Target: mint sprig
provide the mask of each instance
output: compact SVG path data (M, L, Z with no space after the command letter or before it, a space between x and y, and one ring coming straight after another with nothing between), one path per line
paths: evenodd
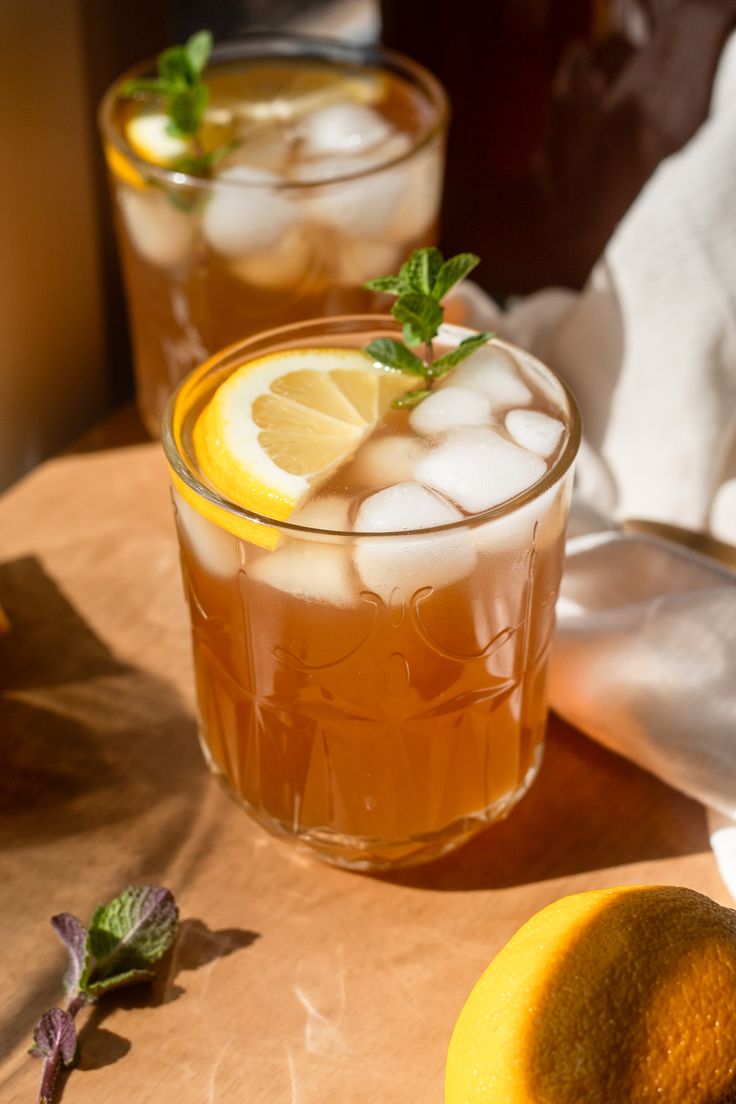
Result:
M394 401L391 406L398 409L414 407L429 394L433 383L440 379L494 336L491 332L481 332L465 339L447 353L435 358L433 344L444 319L444 309L441 302L448 292L475 268L481 258L471 253L462 253L445 260L438 249L431 247L414 251L396 275L383 276L368 281L364 286L369 290L393 295L397 298L390 313L401 324L405 345L393 338L380 338L371 342L364 351L375 360L387 367L423 377L427 386L407 392ZM411 350L424 345L425 357L421 357Z
M209 99L209 89L202 77L212 53L213 37L209 30L200 30L191 36L185 44L166 48L157 58L157 76L152 78L134 78L125 82L119 90L122 97L160 100L168 117L167 131L170 135L189 140L190 152L176 160L172 167L177 171L198 176L207 176L218 163L231 152L235 144L231 141L208 152L203 149L200 133Z
M62 913L52 917L51 924L68 951L69 959L64 985L68 1001L66 1009L54 1007L40 1017L34 1029L34 1045L28 1053L44 1060L38 1104L52 1104L56 1084L61 1067L70 1067L76 1059L77 1041L75 1018L81 1009L111 990L153 979L155 974L152 968L173 944L178 928L178 909L169 889L153 886L130 886L120 896L97 908L87 930L78 918L69 913Z

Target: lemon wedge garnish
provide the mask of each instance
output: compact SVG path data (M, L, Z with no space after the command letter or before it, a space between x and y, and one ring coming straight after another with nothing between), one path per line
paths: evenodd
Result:
M250 511L275 520L286 520L311 490L354 453L388 409L393 399L416 386L417 377L381 368L360 351L337 347L280 351L260 357L241 366L221 384L197 418L192 431L193 450L202 475L221 496ZM262 547L272 548L279 542L276 530L242 518L214 505L177 480L178 489L194 507L216 524ZM191 379L190 396L195 398L200 372ZM186 393L180 394L180 403L186 404Z
M187 139L168 133L170 121L169 116L162 112L145 111L129 118L124 127L124 136L130 151L143 161L161 168L173 169L181 158L192 157L192 146ZM106 155L109 166L114 175L136 188L146 187L146 179L132 162L109 142L106 147ZM232 124L225 125L206 119L197 134L198 144L204 154L209 153L230 141L233 135Z
M136 189L141 190L146 187L146 182L143 176L134 166L130 160L111 143L105 143L105 154L107 163L111 173L120 180Z
M130 150L142 160L160 167L169 167L176 159L186 155L189 150L186 140L167 134L168 116L162 113L144 113L130 118L124 128L124 135ZM108 143L105 150L108 166L114 176L134 188L141 190L147 187L147 182L136 166L116 147Z
M183 138L170 134L168 130L170 120L167 114L160 112L148 112L130 117L125 127L125 136L131 149L142 159L161 166L168 166L178 158L186 156L190 151L189 143Z

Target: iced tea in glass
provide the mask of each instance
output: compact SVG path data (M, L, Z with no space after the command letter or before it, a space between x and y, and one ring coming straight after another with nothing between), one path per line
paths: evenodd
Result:
M340 866L374 869L431 860L509 812L531 783L540 765L547 710L545 683L579 427L575 406L561 383L536 359L495 339L458 367L414 410L394 410L390 397L417 382L378 366L361 351L373 338L401 333L392 319L365 316L290 326L237 344L203 365L180 386L168 407L164 430L192 631L202 744L209 764L253 816L270 831L295 838ZM438 351L450 349L469 331L444 325L438 339ZM300 449L302 426L309 438L306 455Z
M175 168L188 144L168 134L160 103L120 95L128 79L153 72L145 65L121 78L108 92L101 109L101 124L113 194L134 348L139 409L149 431L158 436L164 405L177 382L210 354L250 334L301 319L377 309L378 298L361 287L367 279L397 268L413 249L436 241L447 118L447 101L439 83L423 68L391 51L287 35L257 35L218 46L204 75L211 94L200 139L204 149L229 150L205 178Z

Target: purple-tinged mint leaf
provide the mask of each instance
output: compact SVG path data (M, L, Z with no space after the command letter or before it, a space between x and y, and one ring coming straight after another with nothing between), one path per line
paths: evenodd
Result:
M89 934L78 918L69 913L62 913L52 917L51 922L53 928L68 950L69 956L69 965L64 978L64 985L67 996L72 996L85 986L89 965Z
M136 970L145 970L162 957L172 944L177 933L178 911L171 891L163 887L147 886L131 886L109 903L98 907L91 921L89 946L96 961L92 973L92 981L96 983L102 979Z
M76 1030L72 1016L67 1011L54 1007L42 1015L37 1022L34 1031L34 1045L29 1052L32 1056L47 1058L52 1058L55 1053L59 1053L63 1064L68 1067L74 1060L77 1044Z

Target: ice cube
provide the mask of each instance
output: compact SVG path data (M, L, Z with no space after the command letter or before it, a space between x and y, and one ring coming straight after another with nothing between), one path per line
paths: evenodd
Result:
M269 248L246 253L231 262L230 269L240 279L250 284L271 290L288 289L295 288L304 278L311 268L315 260L315 244L308 228L303 226L295 226Z
M213 188L213 193L204 211L202 222L204 236L213 249L229 257L241 256L249 252L269 248L298 223L300 217L297 205L269 185L278 184L281 178L273 173L243 165L235 165L220 174Z
M360 152L387 140L393 133L393 129L379 113L369 107L358 104L336 103L311 113L301 120L298 131L302 141L302 152L309 157L343 153Z
M240 568L239 539L207 519L185 500L178 491L173 491L172 495L176 514L182 532L196 558L205 570L214 575L225 577L234 576Z
M334 282L340 287L359 287L369 279L392 272L397 271L402 259L401 249L395 244L365 238L346 238L338 237L336 253L332 263Z
M281 591L309 601L324 602L337 607L347 607L357 603L358 598L351 574L351 549L349 544L325 538L310 539L307 535L286 536L278 549L257 559L249 571L252 577ZM302 504L289 518L291 522L312 528L348 533L348 499L334 495L318 495Z
M246 136L228 156L227 161L228 166L239 165L269 173L281 175L286 171L287 165L293 153L294 141L290 131L277 126L264 128Z
M474 525L472 534L475 545L479 552L492 555L512 553L519 557L525 555L534 541L537 551L543 550L560 537L563 530L569 502L569 487L555 484L542 494L505 515Z
M557 419L538 411L526 409L513 409L507 413L505 420L506 429L517 444L545 458L550 457L557 447L564 430L564 424Z
M363 486L378 490L393 484L414 480L414 465L424 453L424 446L420 441L407 435L397 435L384 437L370 438L358 450L353 459L351 467L351 478Z
M350 532L350 526L348 520L349 499L336 495L318 495L313 498L308 499L290 516L289 521L307 527L340 532Z
M191 215L174 206L168 197L160 190L143 191L121 188L118 192L117 200L123 221L133 247L149 263L158 267L171 268L186 262L190 257L194 242L194 227Z
M414 408L409 417L410 424L416 432L425 435L437 434L455 427L483 425L488 425L492 416L493 404L487 395L459 386L449 385L439 390L436 390Z
M375 147L363 155L346 156L300 165L295 174L296 179L303 181L319 181L348 176L352 178L315 186L305 197L304 202L313 218L354 238L381 237L393 217L407 189L406 167L401 164L379 169L381 164L399 157L409 144L408 136L397 134L387 142Z
M451 375L451 385L464 387L479 391L490 397L495 407L520 406L528 404L532 398L531 391L519 375L514 361L508 352L492 345L485 345L473 353L469 358L454 369Z
M352 581L350 544L333 539L294 534L286 537L278 549L256 560L250 570L250 576L281 591L308 601L322 602L342 608L357 604L358 594ZM290 521L317 529L344 531L348 530L347 511L347 500L333 495L310 500L291 516Z
M470 427L451 431L416 464L415 478L435 490L445 495L463 510L472 514L497 506L532 486L546 472L546 464L540 457L510 442L491 429L482 427Z
M384 538L374 535L356 539L355 561L358 573L365 587L379 595L387 604L407 603L414 592L424 587L441 587L468 576L475 566L476 554L469 533L463 529L440 533L413 533L408 537L395 536ZM431 527L461 520L462 516L453 506L417 483L406 481L379 491L364 500L359 508L354 527L356 534L406 531Z
M442 185L442 163L438 150L434 146L423 155L417 155L395 169L403 175L403 195L385 232L386 238L396 242L407 242L427 236L438 215Z

